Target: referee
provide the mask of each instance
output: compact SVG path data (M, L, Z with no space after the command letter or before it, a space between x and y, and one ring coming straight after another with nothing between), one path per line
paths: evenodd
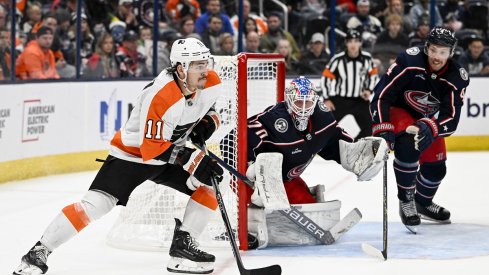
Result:
M355 139L371 136L371 117L369 111L369 98L378 80L377 69L374 65L370 53L361 50L362 42L360 32L350 28L347 32L345 41L346 45L346 49L338 54L334 55L330 62L323 71L321 82L324 102L327 107L332 110L337 121L339 121L349 114L353 115L361 130Z

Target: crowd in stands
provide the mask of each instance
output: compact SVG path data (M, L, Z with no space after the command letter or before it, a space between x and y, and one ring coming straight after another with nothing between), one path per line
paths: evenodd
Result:
M80 21L80 78L115 78L150 77L169 65L169 51L176 38L195 37L204 42L214 55L236 55L238 50L238 0L159 0L157 32L154 36L154 0L92 0L83 2ZM51 79L76 77L77 53L77 0L16 0L16 26L15 53L11 54L11 21L12 1L0 0L0 81L10 79L13 73L17 79ZM280 53L285 57L287 73L293 76L302 74L320 76L334 53L330 53L328 44L331 8L328 1L316 0L281 0L287 7L287 14L272 1L264 0L264 10L260 13L257 1L243 0L244 29L242 50L246 52L261 53ZM337 32L335 42L336 53L345 49L344 35L350 28L359 31L362 36L362 50L371 53L381 75L399 53L409 47L423 45L430 28L430 0L337 0L334 8ZM434 19L435 25L445 25L455 30L459 43L454 55L471 75L489 75L488 16L488 0L436 0ZM153 37L157 39L157 68L153 71ZM11 67L15 58L15 68Z

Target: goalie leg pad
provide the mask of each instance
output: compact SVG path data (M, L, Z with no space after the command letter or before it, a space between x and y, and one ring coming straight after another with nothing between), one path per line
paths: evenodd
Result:
M367 137L361 139L354 143L346 142L342 140L339 141L340 155L341 164L347 171L351 171L358 177L358 181L365 181L370 180L378 174L383 167L384 161L387 160L390 151L386 142L383 138L375 137Z
M257 249L261 249L267 247L268 243L268 230L267 225L266 214L263 208L255 207L248 207L248 232L255 237L258 241L258 245Z
M273 211L272 213L266 215L266 221L269 239L268 242L268 246L292 246L315 245L323 244L304 230L277 211ZM321 203L305 204L293 205L299 210L325 230L329 230L340 221L340 214L341 202L337 200Z

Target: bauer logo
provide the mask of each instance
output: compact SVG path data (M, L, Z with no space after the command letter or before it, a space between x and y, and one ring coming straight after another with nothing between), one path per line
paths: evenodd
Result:
M112 138L115 133L119 130L121 126L122 116L122 101L117 99L117 91L115 88L109 97L108 101L101 101L100 104L100 122L99 120L100 125L99 129L101 140L108 140Z
M39 98L35 100L25 100L23 104L23 115L22 138L22 142L38 141L41 135L45 134L49 120L50 116L55 113L55 105L49 105L43 104Z

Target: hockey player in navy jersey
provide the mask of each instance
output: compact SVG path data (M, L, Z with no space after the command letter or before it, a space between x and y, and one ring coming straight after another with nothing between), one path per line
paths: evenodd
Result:
M285 90L285 101L269 107L263 112L248 119L248 160L253 162L260 153L277 152L283 154L282 176L289 203L294 204L302 204L315 203L316 199L305 182L300 176L316 155L326 160L333 160L340 164L347 170L356 174L359 180L370 180L380 171L387 156L389 150L383 139L372 137L361 139L353 144L353 138L340 128L332 113L318 98L313 85L306 77L300 77L293 80ZM252 164L248 167L247 175L250 179L254 179ZM252 196L252 202L260 205L259 196Z
M400 54L374 89L375 94L370 106L371 115L373 120L373 135L383 137L395 153L394 168L398 189L398 197L400 201L400 214L402 222L411 230L415 232L415 226L420 225L420 217L441 223L450 223L450 212L432 201L446 173L446 150L444 138L454 133L458 125L464 97L469 81L468 73L455 62L452 58L457 41L452 30L442 27L435 27L431 31L424 47L413 47Z

